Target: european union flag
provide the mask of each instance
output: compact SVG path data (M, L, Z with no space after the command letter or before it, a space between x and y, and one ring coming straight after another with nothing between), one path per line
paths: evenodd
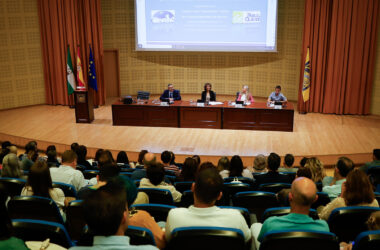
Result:
M97 92L98 91L97 84L96 73L95 64L92 52L91 45L90 47L89 63L88 70L88 80L89 86Z

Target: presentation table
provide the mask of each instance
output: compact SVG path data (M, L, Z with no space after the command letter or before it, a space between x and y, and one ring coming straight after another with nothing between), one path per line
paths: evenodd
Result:
M247 106L237 107L226 101L219 105L207 105L203 107L197 106L197 103L186 101L178 101L168 106L161 106L159 102L149 100L147 101L130 104L124 104L119 101L112 105L112 113L113 125L141 126L164 127L197 128L231 129L246 130L290 131L293 131L294 111L292 103L289 103L281 109L276 109L273 107L268 107L266 103L253 103Z

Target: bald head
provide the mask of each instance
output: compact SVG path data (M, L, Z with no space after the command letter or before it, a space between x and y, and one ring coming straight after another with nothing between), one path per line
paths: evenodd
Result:
M300 177L293 181L291 188L291 191L289 195L289 198L292 204L295 206L310 207L317 197L316 193L317 191L315 183L310 179L304 177Z
M156 162L156 158L154 154L152 153L147 153L144 156L144 158L143 162L145 166L152 164Z
M13 145L9 147L10 153L16 154L17 156L17 147Z

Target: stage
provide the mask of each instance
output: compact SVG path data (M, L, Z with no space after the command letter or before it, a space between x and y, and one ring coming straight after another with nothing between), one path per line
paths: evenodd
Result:
M304 115L294 112L294 132L257 131L243 130L152 127L120 126L112 126L112 119L111 104L117 99L107 100L107 105L95 109L95 120L90 124L75 124L75 111L66 106L58 106L40 105L0 111L0 141L9 140L22 148L30 140L37 140L39 149L45 150L48 145L55 144L59 153L69 148L72 141L88 146L88 155L92 157L98 148L110 149L116 155L119 150L126 150L131 160L136 160L138 152L143 149L156 153L160 153L165 150L173 151L176 155L179 162L189 155L199 154L203 161L210 160L216 163L220 156L231 156L237 154L242 156L245 164L252 165L253 156L260 154L268 155L271 151L283 156L288 153L295 155L297 165L300 158L304 156L317 156L327 165L333 165L339 156L344 155L351 157L355 163L363 163L371 160L372 150L379 147L380 137L380 116L361 116L317 114L311 113Z

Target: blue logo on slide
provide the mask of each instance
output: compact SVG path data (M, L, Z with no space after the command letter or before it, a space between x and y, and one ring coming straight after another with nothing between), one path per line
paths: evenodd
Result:
M175 10L152 10L151 13L151 17L152 23L174 23L175 19Z

